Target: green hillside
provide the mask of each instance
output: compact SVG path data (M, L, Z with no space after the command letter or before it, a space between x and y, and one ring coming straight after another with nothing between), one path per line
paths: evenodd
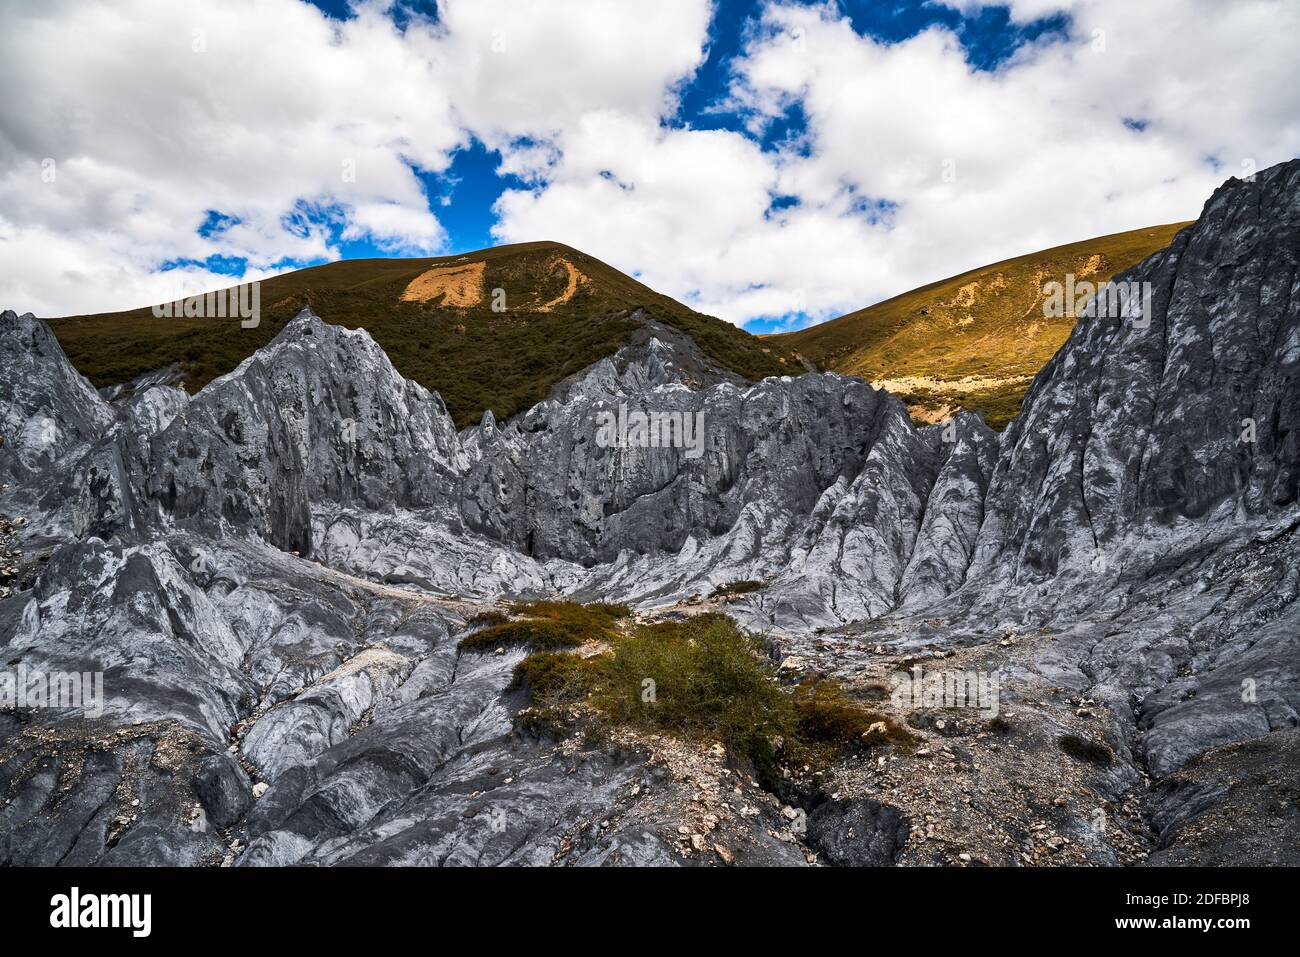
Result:
M185 386L191 393L229 370L268 341L306 304L328 322L369 330L402 374L440 393L459 426L476 423L487 407L503 420L545 398L554 383L619 349L635 326L627 317L638 307L691 335L715 361L748 378L803 371L803 366L781 345L759 339L726 322L697 313L594 258L561 244L543 242L503 246L453 257L350 260L299 270L261 283L261 323L254 329L243 329L237 319L156 318L150 308L50 320L50 324L73 364L98 387L126 382L144 373L181 363Z
M1186 222L1109 235L1041 251L990 265L904 293L889 300L797 332L763 337L764 342L791 349L826 369L862 377L902 397L917 421L940 421L958 408L980 410L992 426L999 429L1017 414L1030 381L1064 343L1073 327L1073 318L1045 319L1042 306L1044 285L1072 272L1078 281L1103 282L1168 245Z

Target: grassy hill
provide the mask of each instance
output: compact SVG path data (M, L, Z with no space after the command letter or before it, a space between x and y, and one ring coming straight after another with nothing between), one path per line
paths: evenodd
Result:
M1073 272L1077 281L1103 282L1168 245L1186 222L1109 235L1058 247L1000 262L936 282L842 317L796 332L763 337L765 341L793 350L827 370L861 376L905 399L915 420L939 421L958 408L980 410L993 427L1000 428L1016 415L1031 379L1063 344L1073 327L1073 318L1045 319L1043 315L1043 285Z
M459 427L475 423L488 407L502 420L544 399L554 383L620 348L635 326L627 317L636 307L688 333L719 363L750 379L804 371L802 365L780 344L759 339L726 322L697 313L588 255L561 244L541 242L504 246L447 258L347 260L284 274L261 283L261 323L254 329L243 329L237 319L156 318L150 308L50 320L50 324L73 364L99 388L180 363L185 387L192 392L228 371L269 340L306 304L328 322L367 329L403 374L440 393Z

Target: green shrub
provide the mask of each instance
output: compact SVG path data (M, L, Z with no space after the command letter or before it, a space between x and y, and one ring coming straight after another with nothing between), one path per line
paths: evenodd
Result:
M630 633L607 632L608 652L584 658L560 650L535 652L517 666L510 688L528 688L535 706L526 717L535 728L571 728L574 716L565 708L581 702L595 718L594 731L620 724L700 742L722 741L733 754L749 760L761 780L771 783L779 777L780 762L796 765L827 762L846 750L889 744L907 748L916 740L907 729L854 701L833 681L806 682L790 694L780 687L759 639L742 632L725 614L709 613L678 622L658 622L642 625ZM529 606L534 613L553 612L563 617L578 614L571 607L558 611L545 602ZM578 606L586 616L601 614L590 606ZM534 626L548 619L531 619Z
M612 655L605 656L594 698L596 705L614 721L676 733L689 738L724 741L731 748L748 751L756 739L794 733L797 722L790 698L780 689L756 639L742 633L728 617L711 613L680 622L663 622L645 626L615 642Z
M515 667L512 680L507 690L527 689L532 696L534 704L543 707L551 707L574 703L586 698L592 685L596 669L591 660L568 652L538 652L528 656Z
M765 582L753 580L741 580L722 584L716 587L710 595L710 599L727 598L760 590L765 587Z
M537 601L514 604L511 609L520 619L508 620L498 612L486 612L476 616L469 623L496 622L462 639L459 646L463 650L488 650L507 645L527 645L536 650L576 647L588 642L609 640L613 634L612 629L618 619L629 614L625 606L600 603L589 605L568 601Z
M1058 746L1067 754L1077 759L1103 766L1108 766L1114 761L1114 755L1110 748L1103 743L1093 741L1074 734L1068 734L1058 738Z
M840 749L889 744L909 746L915 742L915 736L903 726L889 718L864 707L848 697L839 685L832 681L811 679L800 684L795 690L793 701L798 716L801 736L804 740Z

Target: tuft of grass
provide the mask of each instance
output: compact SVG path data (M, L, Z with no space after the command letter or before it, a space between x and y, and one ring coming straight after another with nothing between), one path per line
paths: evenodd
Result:
M808 741L842 750L891 744L906 748L911 746L918 740L908 729L894 720L869 709L848 697L842 688L834 681L809 679L795 688L793 700L800 725L801 737Z
M466 627L491 626L501 625L510 620L504 613L493 610L479 612L466 621Z
M551 708L571 704L585 699L589 693L597 666L593 664L596 659L586 659L567 652L538 652L530 655L516 665L508 692L526 688L532 696L534 704L543 708Z
M536 650L578 647L590 641L610 640L615 622L629 614L626 606L599 603L587 605L569 601L538 601L514 604L511 609L520 619L507 620L498 613L488 612L476 617L489 622L498 617L502 620L463 638L458 646L463 650L488 650L511 645L526 645Z
M720 740L737 751L748 752L754 739L792 734L798 726L792 703L776 683L771 665L763 657L759 640L740 631L726 615L706 614L680 622L655 622L615 641L611 654L604 657L598 685L592 690L594 703L611 721L668 732L696 740Z
M1059 738L1057 742L1062 751L1074 758L1102 766L1109 766L1114 760L1114 755L1112 751L1107 745L1073 734L1067 734Z
M619 620L631 617L632 611L628 605L620 603L613 603L599 602L585 605L586 608L595 613L605 615L611 620Z
M742 632L728 616L711 613L678 622L658 622L641 626L629 634L612 634L607 653L585 658L560 651L533 653L516 667L511 687L531 690L534 706L527 718L534 727L560 728L573 722L572 705L582 704L596 719L595 732L616 724L703 742L722 741L732 754L750 761L762 780L776 781L780 765L823 764L846 751L885 745L908 747L916 740L905 728L851 699L838 685L828 681L804 683L791 694L782 689L758 639Z
M510 609L517 615L548 620L559 623L579 635L584 641L608 638L608 633L618 620L628 617L630 612L627 606L604 603L583 604L570 601L545 600L515 604Z
M765 582L754 580L741 580L722 584L716 587L710 595L710 599L716 599L721 598L726 599L760 590L767 586Z
M558 622L538 619L526 619L489 627L464 637L458 645L461 650L489 651L498 647L525 645L535 649L549 649L580 646L584 640Z

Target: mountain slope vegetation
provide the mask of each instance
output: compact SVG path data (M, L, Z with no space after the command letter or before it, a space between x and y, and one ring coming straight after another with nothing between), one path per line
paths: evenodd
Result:
M1169 245L1176 233L1189 223L1176 223L1098 237L999 262L915 289L880 303L801 331L764 337L768 341L793 350L825 369L863 377L903 398L918 421L939 421L958 409L980 411L994 428L1000 428L1017 415L1029 382L1064 343L1074 325L1074 317L1044 318L1043 286L1072 272L1077 281L1103 282Z
M237 319L156 318L150 307L121 312L59 318L49 322L71 362L98 388L119 384L153 371L173 367L188 391L194 392L268 343L304 305L338 325L367 329L403 375L440 394L459 427L476 423L487 408L503 420L545 398L553 384L621 348L638 323L631 316L638 309L689 334L713 360L750 380L804 369L781 345L763 341L726 322L700 314L590 256L562 244L539 242L504 246L451 257L347 260L295 271L262 282L260 324L244 329Z

